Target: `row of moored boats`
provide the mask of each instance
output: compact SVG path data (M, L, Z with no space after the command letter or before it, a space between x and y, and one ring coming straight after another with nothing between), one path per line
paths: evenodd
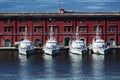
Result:
M76 29L75 37L76 36L74 40L72 40L72 41L69 45L69 51L70 53L81 54L87 54L88 50L87 45L86 47L86 42L82 40L80 40L78 30L78 26ZM108 51L105 41L99 37L100 31L99 32L99 27L97 27L96 36L93 40L93 41L91 45L90 47L89 45L89 50L93 53L102 54L106 54ZM53 29L51 26L50 33L50 37L46 42L46 43L43 47L43 51L46 53L51 55L58 54L60 50L60 47L57 41L53 36ZM34 53L34 48L32 43L29 39L28 41L27 34L27 27L25 30L25 36L24 40L19 43L18 49L19 53L26 55L30 55L30 54Z

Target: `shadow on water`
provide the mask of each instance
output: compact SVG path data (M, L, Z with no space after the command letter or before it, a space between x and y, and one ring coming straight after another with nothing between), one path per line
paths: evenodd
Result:
M53 56L45 54L42 52L35 53L35 54L28 57L18 54L18 52L16 51L0 51L0 79L4 80L8 79L23 80L33 80L37 79L48 80L55 80L59 79L64 80L68 79L69 80L107 80L111 80L116 79L114 80L120 79L120 50L118 49L114 50L111 50L109 54L103 55L90 54L86 55L78 55L69 53L66 51L64 51L57 55Z

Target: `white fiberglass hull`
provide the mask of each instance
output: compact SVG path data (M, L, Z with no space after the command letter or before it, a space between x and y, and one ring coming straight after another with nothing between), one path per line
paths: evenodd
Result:
M51 55L58 54L59 53L59 49L46 48L44 48L44 52L47 54Z
M93 53L100 54L104 55L105 54L107 53L107 49L99 48L94 48L92 49Z
M25 55L30 55L34 53L34 49L30 49L30 50L22 48L19 48L18 50L20 54Z
M87 49L81 49L77 48L73 48L69 50L71 51L69 52L76 54L86 54L87 53Z

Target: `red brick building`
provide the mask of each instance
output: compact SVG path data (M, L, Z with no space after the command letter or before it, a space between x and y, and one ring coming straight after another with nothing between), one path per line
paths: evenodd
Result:
M87 45L91 44L92 40L95 36L96 27L99 26L101 32L100 37L104 39L108 44L109 42L111 46L112 45L114 41L118 44L120 44L120 13L118 12L68 12L61 9L59 13L0 13L0 46L9 46L14 45L15 42L18 41L22 40L24 37L25 28L27 25L28 31L28 38L36 45L40 42L45 43L49 36L49 32L51 25L53 28L54 32L54 36L60 44L69 45L69 40L72 40L74 37L74 33L76 29L77 25L79 28L79 33L80 37L82 40L86 40Z

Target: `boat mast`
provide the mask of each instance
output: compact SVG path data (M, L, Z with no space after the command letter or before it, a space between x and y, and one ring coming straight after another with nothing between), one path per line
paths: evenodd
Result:
M27 25L25 28L25 35L24 39L28 39L27 34L28 36L27 31Z
M78 30L78 25L76 28L76 35L75 33L76 37L76 40L80 39L79 38L78 33L79 35Z
M61 6L60 4L60 0L59 1L59 11Z
M100 38L100 37L99 34L100 36L99 26L97 26L96 33L96 38Z
M50 30L50 39L53 39L53 27L51 25Z

